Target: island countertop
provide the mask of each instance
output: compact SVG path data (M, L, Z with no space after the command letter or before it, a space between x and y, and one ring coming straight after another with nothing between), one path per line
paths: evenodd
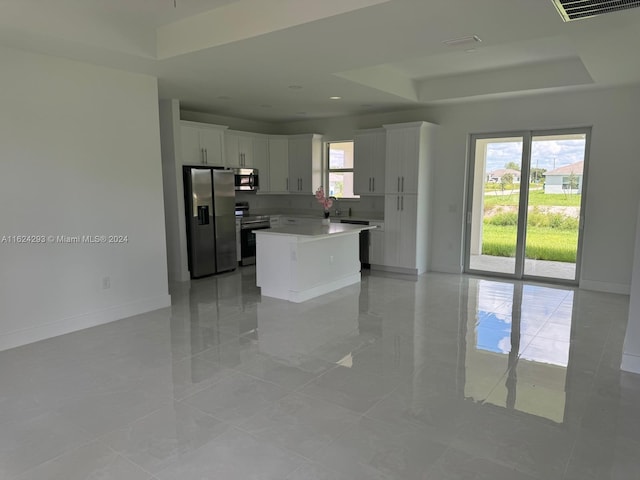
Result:
M319 223L311 225L290 225L273 228L256 230L253 232L257 235L270 235L287 236L308 237L319 238L337 235L352 234L356 234L363 230L368 230L375 229L377 226L358 225L335 223L324 225Z

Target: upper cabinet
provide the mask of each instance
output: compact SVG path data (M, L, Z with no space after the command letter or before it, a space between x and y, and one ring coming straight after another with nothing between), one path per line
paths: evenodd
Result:
M229 130L225 134L226 166L232 168L253 168L254 138L254 134L243 132Z
M252 165L247 165L246 168L253 168L258 170L260 181L259 191L269 192L270 189L269 184L269 145L268 136L257 134L253 136L253 146Z
M428 148L428 131L429 125L425 121L390 125L384 125L387 132L386 143L386 156L385 193L399 193L416 194L421 183L427 180L426 163Z
M181 147L181 164L203 164L215 166L224 166L224 135L227 127L215 125L198 123L185 121L180 121Z
M385 193L385 170L386 148L386 130L382 128L378 129L357 131L354 140L354 193L358 195L381 195Z
M322 185L322 136L317 134L305 134L289 136L288 156L289 158L289 172L288 189L290 193L314 194L316 189Z
M268 156L269 160L268 177L268 189L264 189L264 175L261 175L261 184L260 193L278 193L283 194L289 192L289 141L287 136L268 136Z

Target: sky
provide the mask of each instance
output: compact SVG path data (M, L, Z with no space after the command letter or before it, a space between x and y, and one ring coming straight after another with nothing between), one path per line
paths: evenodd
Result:
M581 139L549 140L537 140L534 138L532 146L531 164L531 168L543 168L548 171L583 160L584 160L585 140ZM490 172L494 170L504 168L508 162L512 161L521 164L522 142L500 142L487 144L486 171Z

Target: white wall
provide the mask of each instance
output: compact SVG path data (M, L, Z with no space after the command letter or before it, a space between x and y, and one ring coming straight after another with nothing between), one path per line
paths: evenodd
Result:
M636 236L630 297L628 323L623 347L623 351L621 365L621 369L627 371L640 374L640 208L638 208L638 213L636 229Z
M432 233L431 250L431 270L447 272L460 272L462 268L463 218L468 138L470 133L505 132L526 129L546 129L587 126L593 126L586 204L581 284L585 288L622 293L629 293L635 229L635 208L640 198L637 182L640 177L640 164L636 138L640 97L640 87L622 87L616 89L532 95L522 98L471 102L398 112L296 122L282 125L282 133L318 132L325 135L325 139L332 140L352 138L355 129L378 127L383 124L423 120L439 124L433 179L437 179L431 186L433 196L430 223Z
M0 173L0 235L127 235L128 244L0 244L0 350L169 305L163 210L157 89L157 79L52 57L0 48ZM103 277L110 277L110 288L103 289Z

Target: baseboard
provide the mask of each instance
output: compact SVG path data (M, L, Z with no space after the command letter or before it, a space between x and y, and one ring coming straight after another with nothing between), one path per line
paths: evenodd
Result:
M621 366L621 370L633 373L640 374L640 356L633 355L631 354L623 353L622 358Z
M168 294L155 297L145 298L128 303L109 307L105 309L68 318L0 335L0 351L6 350L42 340L107 323L151 311L171 306L171 298Z
M580 289L596 291L610 293L629 295L630 293L630 284L622 284L581 279L579 285Z
M402 274L414 276L418 275L418 269L412 269L399 267L395 267L383 265L371 264L371 270L375 270L392 273Z

